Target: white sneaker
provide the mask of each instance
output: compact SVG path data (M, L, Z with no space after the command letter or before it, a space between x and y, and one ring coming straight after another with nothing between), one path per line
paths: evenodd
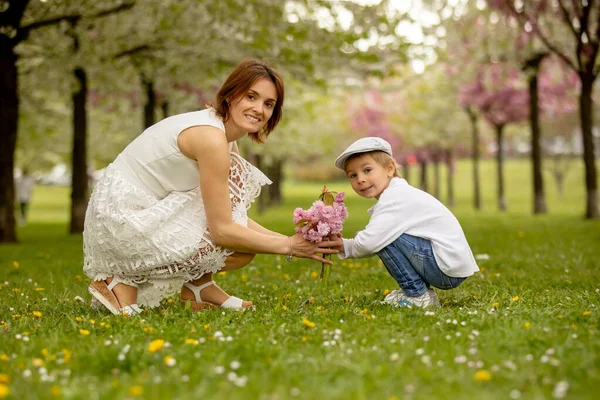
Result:
M399 307L405 307L412 308L413 306L425 308L428 307L435 307L440 305L439 300L436 295L434 291L431 289L421 295L416 297L403 296L405 297L396 305Z
M427 290L432 300L432 305L437 306L441 306L439 299L436 293L433 288L431 288Z
M401 288L397 290L394 290L387 295L386 296L383 301L379 302L382 304L390 304L395 306L405 297L404 293Z

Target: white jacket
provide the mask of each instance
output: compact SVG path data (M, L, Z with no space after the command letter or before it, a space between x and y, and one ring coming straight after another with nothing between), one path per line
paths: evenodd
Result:
M437 263L441 271L452 277L467 277L479 270L463 231L457 219L445 206L434 197L427 193L411 186L403 178L393 178L388 187L384 190L376 204L367 211L372 216L366 227L356 235L354 239L342 239L344 244L345 256L340 253L340 258L356 258L371 257L405 233L414 236L430 240Z

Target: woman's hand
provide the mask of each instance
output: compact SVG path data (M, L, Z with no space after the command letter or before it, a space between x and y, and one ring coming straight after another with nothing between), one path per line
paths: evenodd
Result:
M336 254L339 252L340 246L343 246L342 240L336 237L333 241L329 238L319 243L313 243L303 238L301 234L295 234L292 238L292 249L291 254L294 256L304 258L310 258L323 263L332 264L332 262L319 255L319 253L324 254Z

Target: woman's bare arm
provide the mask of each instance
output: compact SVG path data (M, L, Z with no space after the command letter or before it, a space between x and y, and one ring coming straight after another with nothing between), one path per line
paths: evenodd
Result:
M186 156L197 160L200 174L200 188L206 212L208 225L214 243L234 251L246 253L281 254L290 254L290 239L282 235L272 235L241 226L233 221L228 182L230 163L228 144L225 134L218 128L207 126L197 126L186 129L179 135L178 144L181 150ZM329 262L316 253L332 254L338 252L328 248L335 247L339 243L329 241L316 244L311 243L305 240L299 235L294 235L292 242L293 255L300 257L311 258L321 262Z

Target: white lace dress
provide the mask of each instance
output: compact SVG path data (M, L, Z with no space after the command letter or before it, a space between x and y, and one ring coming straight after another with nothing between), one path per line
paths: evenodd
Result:
M197 279L207 272L216 272L224 266L225 259L234 252L212 244L201 194L198 186L187 191L172 191L161 199L133 183L114 163L107 167L102 177L96 185L87 208L84 230L84 273L95 281L117 276L124 283L138 286L138 304L154 307L165 297L178 293L184 282ZM271 182L263 173L236 153L230 152L231 162L229 177L230 196L234 222L247 227L247 210L260 192L262 186Z

